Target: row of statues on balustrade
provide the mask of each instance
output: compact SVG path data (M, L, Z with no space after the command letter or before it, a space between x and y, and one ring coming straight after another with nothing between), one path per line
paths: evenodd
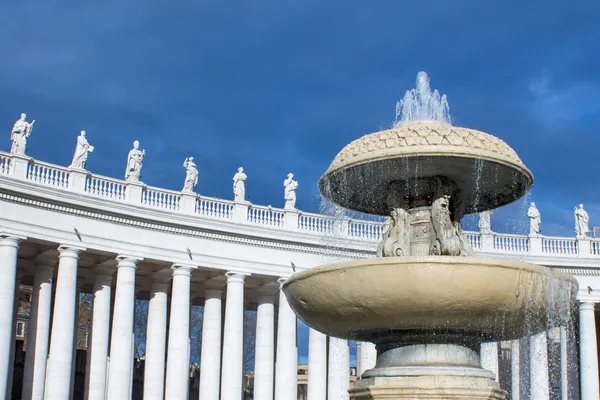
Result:
M590 232L589 227L589 215L584 209L583 203L574 208L575 226L575 230L577 238L584 238L588 236ZM529 236L539 236L541 233L541 214L534 202L532 202L527 213L530 223L530 229ZM489 234L492 232L491 227L491 211L487 211L479 214L479 228L481 233L485 234Z
M35 120L31 122L26 122L26 114L22 113L19 120L16 121L11 132L11 138L12 144L10 153L18 155L25 155L27 140L30 136L34 126ZM139 149L139 141L133 141L133 147L128 154L125 176L125 181L135 183L140 182L141 176L141 171L146 154L144 150ZM89 154L94 151L94 146L90 145L86 137L86 132L82 130L78 137L75 150L72 161L68 168L84 170ZM199 172L193 157L189 157L184 160L183 166L186 171L186 175L182 191L183 193L193 194L198 181ZM293 174L289 173L284 181L284 191L285 209L294 210L296 205L296 195L295 191L298 187L298 183L294 178ZM248 178L241 166L233 177L233 185L234 201L239 202L245 202L245 182Z

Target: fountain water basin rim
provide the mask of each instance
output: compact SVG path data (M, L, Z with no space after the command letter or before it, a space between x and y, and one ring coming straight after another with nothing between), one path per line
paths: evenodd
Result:
M309 326L323 333L340 338L372 342L379 346L439 343L455 343L470 346L487 341L511 340L534 334L564 323L569 317L576 298L577 282L570 276L548 268L524 262L476 257L423 256L419 257L392 257L360 260L331 264L294 274L282 287L292 310Z

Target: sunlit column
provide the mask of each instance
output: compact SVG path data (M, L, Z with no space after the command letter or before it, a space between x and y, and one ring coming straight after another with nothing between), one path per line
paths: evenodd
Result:
M549 370L548 363L547 340L547 332L545 331L530 337L530 388L531 398L537 400L549 400Z
M562 400L568 400L569 388L569 381L568 376L569 372L568 367L568 329L565 327L560 327L560 365L561 387L561 396Z
M107 400L121 400L129 398L132 384L132 353L134 326L135 284L136 265L140 259L122 255L118 255L117 276L113 321L110 345L110 360L107 393Z
M79 253L84 249L63 245L59 247L59 264L57 278L51 334L50 351L47 367L46 378L45 400L61 400L68 399L70 395L73 357L75 322L75 315L77 303L77 273Z
M275 359L274 334L274 295L270 292L263 291L259 295L257 311L257 316L255 340L256 340L255 349L254 393L254 398L264 400L273 400L274 390L274 363Z
M19 305L20 293L20 289L21 281L23 274L18 271L17 272L15 283L15 291L13 317L12 325L13 329L11 341L11 345L9 365L8 385L7 392L7 398L10 399L12 398L12 394L14 373L14 366L16 347L16 336L17 320Z
M349 361L349 348L347 340L334 337L329 337L328 384L328 399L349 399L349 394L348 393L350 372Z
M243 372L243 341L244 307L244 283L246 275L242 273L232 272L227 272L227 292L225 312L225 319L223 341L223 351L221 385L221 400L238 400L242 398Z
M281 288L286 280L282 278L278 281L280 285L279 298L278 330L277 332L277 350L275 369L275 400L294 400L295 387L297 384L297 358L296 341L297 323L296 316L289 305L284 293Z
M327 396L327 337L326 335L311 328L309 328L308 363L308 377L307 400L326 400Z
M171 300L171 306L168 341L167 362L165 393L165 400L173 400L186 399L188 394L189 358L190 305L190 283L192 267L181 265L173 265L173 278Z
M35 270L32 292L31 309L28 327L22 394L22 399L42 400L44 395L44 390L49 341L50 335L50 320L52 300L52 290L54 267L43 265L36 265Z
M519 340L513 340L511 343L511 400L520 400L520 345Z
M480 355L481 367L493 373L496 381L498 381L498 366L499 362L498 353L498 343L496 342L481 343Z
M14 328L12 323L14 315L14 302L16 283L17 257L18 247L20 239L16 237L11 237L3 236L0 232L0 399L6 398L9 387L9 370L12 341L13 332Z
M199 398L203 400L219 400L219 394L220 371L221 355L221 337L222 291L215 289L207 289L205 293L205 301L202 325L201 360L200 380L199 387Z
M377 357L377 353L375 344L368 342L359 342L358 344L360 347L360 356L358 361L359 367L357 370L357 377L360 378L364 372L371 369L375 367Z
M167 321L168 307L167 303L168 296L169 280L155 276L153 280L148 308L148 318L146 330L146 353L144 383L144 400L163 400L164 396L167 327Z
M598 400L600 388L599 387L597 343L597 338L595 318L595 303L591 302L582 302L579 307L580 361L581 387L581 400Z

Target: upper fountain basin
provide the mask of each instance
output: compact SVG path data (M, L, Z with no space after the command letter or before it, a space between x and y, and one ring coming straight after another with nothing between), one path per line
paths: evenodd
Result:
M320 179L319 186L322 195L343 207L358 211L389 216L389 207L386 202L390 183L394 181L404 182L409 197L414 198L425 195L419 192L421 187L428 192L427 185L419 185L410 183L436 176L444 176L454 181L461 192L465 213L480 212L507 204L519 198L529 190L533 183L533 177L513 149L500 139L481 131L453 126L441 121L418 120L404 122L393 128L363 136L349 144L337 155L329 168Z
M547 268L529 263L473 257L424 256L420 257L395 257L359 260L328 265L294 274L282 287L292 309L309 326L325 334L347 339L383 343L387 341L413 343L444 342L451 336L457 341L475 342L511 340L540 332L567 320L574 301L578 283L574 278Z

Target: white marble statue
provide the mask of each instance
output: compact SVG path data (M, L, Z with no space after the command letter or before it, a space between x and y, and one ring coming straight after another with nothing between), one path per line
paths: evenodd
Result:
M574 209L575 221L575 225L577 237L582 238L586 237L589 232L589 216L587 212L583 209L583 204L581 204Z
M139 141L135 140L133 144L133 149L129 151L127 165L125 176L126 181L131 182L139 182L141 173L142 163L145 157L145 150L139 150Z
M233 183L234 201L245 201L245 183L247 176L243 171L243 167L238 168L238 172L234 175L233 179Z
M198 182L198 170L196 165L193 157L190 157L185 159L183 166L186 170L186 177L184 182L184 186L182 191L192 193L194 192L194 189Z
M479 220L478 226L481 234L489 234L492 232L491 229L491 212L489 211L486 211L479 213Z
M527 214L529 218L530 222L530 231L529 236L539 236L541 229L541 215L534 202L532 202L528 210Z
M298 182L292 178L295 176L291 173L289 173L286 179L283 184L285 188L284 191L285 206L283 207L286 209L295 209L296 201L296 195L295 191L298 187Z
M30 123L26 122L26 114L22 112L20 119L16 121L12 129L11 134L11 138L12 144L10 153L24 156L26 150L26 146L27 138L30 136L35 120Z
M83 129L77 139L77 143L72 162L69 167L70 168L85 169L85 164L87 160L89 153L93 152L94 146L90 145L86 138L86 133Z

